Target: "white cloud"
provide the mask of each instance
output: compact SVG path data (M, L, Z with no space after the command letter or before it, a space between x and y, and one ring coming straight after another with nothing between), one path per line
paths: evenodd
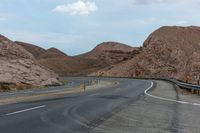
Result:
M92 2L79 0L80 1L78 1L74 3L66 4L62 5L58 5L55 9L53 9L54 12L67 13L71 15L77 15L77 14L79 15L90 14L90 13L98 10L98 9L95 2Z

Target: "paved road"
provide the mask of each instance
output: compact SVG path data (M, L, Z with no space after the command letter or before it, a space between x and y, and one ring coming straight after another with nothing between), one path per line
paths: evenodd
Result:
M48 87L41 89L35 89L23 90L15 92L8 92L0 93L0 99L5 98L15 97L20 96L26 96L39 94L52 93L57 92L61 92L68 89L79 86L84 82L84 79L66 79L68 78L64 79L68 81L65 85L61 86L54 87L52 86L53 87Z
M133 102L128 106L119 112L113 112L111 118L107 119L102 123L94 128L91 132L94 133L104 133L102 132L111 133L200 133L200 129L199 125L200 121L200 104L192 104L195 102L200 101L200 98L193 95L187 94L182 94L179 89L176 89L173 85L163 81L154 81L154 85L155 87L150 90L143 96Z
M144 91L152 85L152 81L123 79L103 79L106 80L111 80L118 81L119 84L106 88L87 91L81 93L67 94L64 96L56 98L37 101L20 103L0 106L0 132L3 133L90 133L97 133L107 132L114 133L132 133L136 132L141 133L157 133L164 132L168 133L177 132L199 132L198 123L200 123L198 116L199 108L195 106L185 105L180 104L168 101L164 101L145 95ZM170 84L157 82L157 86L173 88ZM154 96L154 91L158 91L155 89L150 93ZM192 125L194 122L198 122L196 124ZM195 117L195 112L198 115Z

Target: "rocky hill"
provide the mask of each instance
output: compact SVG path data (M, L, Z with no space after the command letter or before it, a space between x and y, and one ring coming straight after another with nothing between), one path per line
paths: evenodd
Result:
M133 48L124 44L113 42L107 42L100 44L91 51L87 53L81 55L75 56L69 56L67 55L55 48L50 48L52 49L45 50L36 46L34 48L34 45L25 43L17 42L18 44L22 46L33 55L36 59L38 63L50 69L58 74L62 76L82 76L87 75L93 72L95 72L101 69L105 68L109 68L113 65L118 63L129 59L139 52L138 48ZM37 51L41 51L39 52L37 54Z
M62 52L57 49L53 48L46 50L36 46L27 43L15 42L20 46L27 50L25 55L23 51L16 54L19 57L28 58L32 60L36 60L39 64L63 76L69 75L78 76L83 75L114 76L139 77L162 77L173 78L194 83L199 79L200 67L200 28L195 26L185 27L169 26L165 26L160 28L149 35L149 36L145 41L142 47L138 48L134 48L124 44L115 42L105 42L98 45L92 50L90 52L76 56L69 56ZM6 54L1 50L2 57ZM14 55L10 54L10 57L16 56L14 53Z
M26 50L33 55L33 57L37 58L35 59L40 58L38 57L46 52L46 50L42 48L32 44L22 42L16 41L15 42L15 43L21 46Z
M116 42L105 42L98 45L91 51L85 54L81 55L82 57L86 58L95 59L104 62L109 65L111 65L119 63L119 62L128 60L132 58L137 54L140 52L139 48L134 48L125 44L120 43Z
M187 81L193 83L197 81L200 71L200 28L192 26L193 27L179 27L173 26L175 27L162 27L157 30L151 34L146 40L143 45L139 54L138 54L133 58L122 63L115 65L112 69L108 70L104 69L94 74L94 75L113 76L124 76L131 77L129 76L140 77L164 77L175 78L180 80Z
M58 57L59 58L64 57L68 57L66 54L59 50L55 48L51 48L47 49L44 53L39 55L38 59L52 58L54 58Z
M97 64L93 62L94 61L90 59L86 59L79 57L72 57L67 55L61 51L55 48L51 48L46 50L35 45L22 42L15 42L19 45L23 47L33 55L33 56L39 64L53 71L61 76L70 76L83 75L87 75L87 73L89 73L91 67L90 64ZM38 52L39 51L41 52Z
M32 54L27 51L22 47L18 45L4 36L0 35L0 91L4 88L10 89L8 85L12 85L12 89L14 89L22 87L41 86L57 84L61 83L56 79L57 75L51 71L37 64ZM6 85L7 87L4 86Z

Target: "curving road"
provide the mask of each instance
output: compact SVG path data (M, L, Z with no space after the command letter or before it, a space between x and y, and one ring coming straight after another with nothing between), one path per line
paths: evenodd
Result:
M116 133L122 133L145 132L149 133L164 132L168 133L177 132L196 132L200 131L197 124L190 125L194 122L200 122L199 117L194 117L194 112L198 115L200 111L198 106L184 105L174 102L154 98L144 94L145 90L148 90L148 94L163 96L155 88L172 88L168 91L172 97L169 98L178 98L177 93L171 84L164 82L160 82L154 81L154 88L152 85L152 81L124 79L108 79L104 78L103 80L118 81L119 84L94 90L77 93L63 95L62 97L58 97L36 101L19 103L0 106L0 132L3 133L86 133L90 132L99 133L105 132ZM74 80L74 85L81 83ZM188 118L184 118L185 114ZM152 90L149 90L152 86Z
M26 96L38 94L42 94L54 92L58 92L66 90L80 85L85 81L82 79L68 79L68 83L66 85L54 87L52 86L53 87L48 87L41 89L36 89L22 90L15 92L8 92L0 93L0 98L15 97L22 96Z

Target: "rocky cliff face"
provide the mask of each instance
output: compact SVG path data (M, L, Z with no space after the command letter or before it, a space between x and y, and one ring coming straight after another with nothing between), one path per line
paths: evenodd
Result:
M102 70L95 74L97 75L112 76L125 76L148 77L165 77L174 78L193 83L197 81L200 71L200 27L161 27L150 35L146 40L142 48L141 52L131 59L125 62L118 64L109 70Z
M35 62L35 59L32 54L27 51L22 47L13 42L7 38L1 35L0 36L0 83L5 83L17 85L21 85L38 86L50 85L55 84L59 84L60 82L55 78L58 77L54 73L39 65Z

